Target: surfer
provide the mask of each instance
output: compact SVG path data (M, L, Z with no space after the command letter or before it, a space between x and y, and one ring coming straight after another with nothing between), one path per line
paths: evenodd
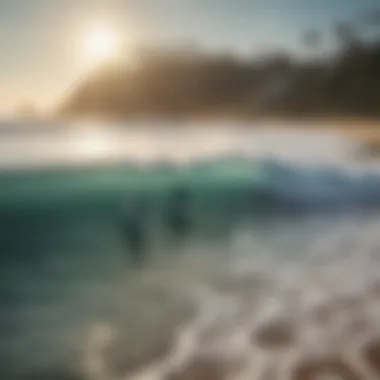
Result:
M169 205L166 216L166 222L169 229L173 235L177 238L183 239L189 232L191 227L188 212L188 207L190 195L186 188L182 186L172 189L172 192L170 196Z
M146 205L141 201L137 201L128 207L125 211L123 217L122 226L122 230L124 237L125 242L128 249L128 252L131 256L134 263L141 263L144 259L146 252L147 239L146 234Z

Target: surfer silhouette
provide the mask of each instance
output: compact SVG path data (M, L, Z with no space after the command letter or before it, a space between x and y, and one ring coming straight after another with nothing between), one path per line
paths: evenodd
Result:
M180 186L173 189L170 196L169 200L169 204L166 215L166 222L167 226L173 235L177 238L183 239L189 232L191 227L190 219L188 212L190 197L188 190L184 186Z
M124 210L122 224L122 231L127 249L134 263L141 263L144 259L146 252L147 245L146 226L146 217L147 212L145 203L139 199Z

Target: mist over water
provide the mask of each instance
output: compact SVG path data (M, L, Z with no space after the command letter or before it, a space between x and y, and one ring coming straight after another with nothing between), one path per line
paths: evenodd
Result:
M0 226L2 230L0 278L0 363L3 379L225 379L315 379L320 375L334 375L344 379L376 379L379 374L380 343L379 330L379 230L380 180L377 164L356 161L356 143L340 136L257 125L253 130L225 124L216 129L193 125L176 132L174 127L153 131L147 124L129 131L116 126L107 129L91 126L29 133L4 132L0 139L2 172L0 176ZM140 266L134 266L121 232L122 209L142 198L149 208L146 226L148 245ZM191 233L182 240L174 240L163 222L170 192L178 183L187 187L190 195Z

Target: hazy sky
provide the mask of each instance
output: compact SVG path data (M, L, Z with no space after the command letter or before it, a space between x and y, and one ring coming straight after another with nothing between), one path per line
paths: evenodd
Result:
M332 39L328 34L334 21L352 19L367 11L380 7L380 0L102 0L0 0L0 111L3 112L24 101L33 101L42 106L54 103L60 95L80 74L91 66L81 53L78 42L94 19L113 26L131 47L141 41L150 41L166 43L177 42L193 42L206 47L216 49L230 48L243 53L252 55L275 48L281 48L302 54L300 37L305 30L315 28L326 33L325 45L332 45Z

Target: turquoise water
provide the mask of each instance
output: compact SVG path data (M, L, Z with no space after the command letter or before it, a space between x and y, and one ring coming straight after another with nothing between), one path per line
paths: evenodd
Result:
M155 246L170 236L163 223L165 210L172 186L184 184L190 193L192 218L195 227L191 233L209 237L223 234L234 221L225 217L233 218L246 211L241 196L249 187L258 186L258 179L247 172L243 175L238 172L227 175L217 169L213 172L204 167L187 170L173 168L159 169L152 167L141 168L126 164L89 167L62 168L1 172L0 208L1 238L1 295L3 330L6 337L1 344L4 356L14 357L19 369L19 356L29 364L38 366L39 360L31 360L28 344L37 344L38 350L49 358L50 353L49 344L60 345L53 336L33 338L34 330L46 329L44 313L53 313L54 319L47 322L56 325L58 330L69 323L71 307L64 304L80 302L75 308L76 328L81 325L79 321L89 314L92 318L99 313L113 314L115 306L103 305L101 298L93 305L86 306L75 298L90 285L96 288L116 286L112 281L120 281L133 269L128 248L124 245L123 226L123 211L128 204L143 200L149 209L145 227L150 246L143 260L148 263L154 250L159 251ZM173 249L169 242L161 244L162 251ZM42 314L40 322L36 316L28 321L28 313ZM16 371L12 366L13 361L5 359L5 368L11 364L10 372ZM60 353L59 347L55 346L53 352ZM95 310L77 310L88 307Z
M298 361L305 362L316 355L332 355L338 352L355 359L345 360L341 367L353 366L355 371L364 371L356 362L362 353L363 342L369 335L376 345L380 307L374 286L379 283L378 251L380 244L377 233L380 222L378 215L380 179L376 171L350 173L345 167L327 164L287 161L280 155L272 157L238 157L220 153L212 158L202 156L180 164L170 160L145 162L128 161L5 169L0 174L0 253L0 363L1 379L156 379L167 378L173 372L187 373L188 378L211 378L224 378L218 371L243 379L262 378L275 363L278 378L298 378L290 373ZM141 200L149 211L144 219L147 247L138 265L133 261L123 233L125 210ZM178 185L185 187L190 195L188 207L191 229L182 240L174 239L165 223L171 192ZM255 335L266 321L285 321L293 335L284 342L280 351L275 343L263 345ZM326 325L315 320L322 310L340 318L327 317ZM355 332L351 325L361 318L365 327L361 333ZM223 363L216 371L215 362Z

